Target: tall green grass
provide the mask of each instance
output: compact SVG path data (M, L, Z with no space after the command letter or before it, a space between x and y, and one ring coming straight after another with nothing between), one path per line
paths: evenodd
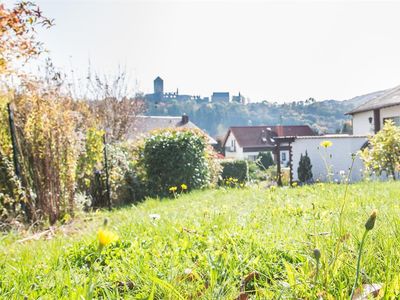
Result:
M348 187L346 204L340 225L339 218L345 190L345 185L323 184L294 188L279 188L275 190L255 187L240 189L225 189L201 191L180 196L176 199L148 200L141 205L108 212L100 212L82 216L67 228L65 234L61 228L51 240L16 242L22 237L16 233L4 234L0 240L0 299L84 299L96 298L125 299L236 299L242 291L254 299L317 299L348 299L354 283L359 247L365 229L364 225L373 208L379 211L374 230L370 232L364 246L358 283L382 283L381 296L391 299L400 297L400 239L400 182L379 183L372 182L355 184ZM97 232L106 216L109 220L108 228L119 234L119 241L98 251ZM314 249L319 249L318 275ZM150 214L159 214L160 218L155 217Z

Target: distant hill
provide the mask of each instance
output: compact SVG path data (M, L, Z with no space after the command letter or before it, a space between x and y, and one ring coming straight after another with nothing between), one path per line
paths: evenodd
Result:
M344 114L360 104L382 95L385 91L375 92L355 97L351 99L342 101L334 100L316 101L311 98L304 101L295 101L288 103L279 104L265 101L257 103L252 103L245 105L238 103L210 103L202 101L192 100L187 101L169 100L161 103L149 102L148 101L146 115L161 115L179 116L186 113L193 122L213 136L223 136L230 126L257 125L275 125L279 124L286 125L310 125L317 133L334 133L349 129L349 123L350 117Z
M353 108L358 106L368 101L380 96L386 92L388 90L383 90L381 91L373 92L371 93L359 96L357 96L348 100L340 101L346 103L353 105Z

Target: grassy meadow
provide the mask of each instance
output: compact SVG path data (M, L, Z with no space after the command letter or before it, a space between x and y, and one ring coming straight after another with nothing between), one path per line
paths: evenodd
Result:
M28 234L10 233L2 235L0 241L0 299L7 299L173 299L278 299L348 299L355 279L357 258L360 241L365 229L364 225L372 210L377 209L378 213L375 228L368 233L362 258L360 281L366 284L377 283L382 285L379 297L394 299L400 298L400 182L370 182L350 185L342 215L340 211L346 189L346 185L322 184L302 187L269 189L260 187L208 190L182 195L176 199L150 199L139 205L115 210L111 212L105 211L81 215L70 224L64 225L35 239L24 239ZM102 226L104 218L108 218L108 228L119 236L118 241L99 249L97 232ZM316 274L316 262L313 251L317 247L321 254L318 274Z

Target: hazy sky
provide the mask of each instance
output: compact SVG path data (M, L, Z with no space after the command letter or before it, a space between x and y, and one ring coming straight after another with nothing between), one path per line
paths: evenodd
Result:
M141 91L152 92L152 80L159 75L164 79L165 90L174 91L179 88L180 93L199 94L207 97L214 91L240 92L252 100L291 101L313 97L318 100L329 99L347 99L361 94L392 87L400 84L400 2L323 1L313 2L222 1L218 2L204 1L100 1L45 0L37 1L46 15L55 19L56 26L45 32L40 31L40 39L45 42L55 63L67 69L73 68L83 73L87 68L89 58L95 70L102 72L113 72L118 64L126 66L134 84L137 79Z

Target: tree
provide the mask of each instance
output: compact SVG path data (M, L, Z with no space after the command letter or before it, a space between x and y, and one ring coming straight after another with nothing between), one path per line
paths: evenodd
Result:
M143 98L129 89L130 86L127 74L124 69L118 69L117 74L108 76L104 75L99 75L90 71L87 78L88 82L88 89L83 97L87 100L92 111L96 116L101 127L106 130L108 139L112 143L123 140L132 135L134 128L134 124L138 115L142 114L145 109L145 104Z
M306 151L304 157L301 153L299 164L299 166L297 170L298 174L298 177L301 182L306 183L311 181L313 177L312 170L312 165L309 157L307 151Z
M340 133L347 134L352 134L352 125L350 121L345 121L343 124L342 128Z
M274 163L271 153L272 152L260 152L257 157L257 159L258 163L257 163L259 167L263 169L267 169L271 166L275 164Z
M12 64L19 62L25 62L31 58L40 54L43 50L42 43L36 39L35 28L39 25L47 27L52 26L53 21L45 17L40 10L38 6L31 2L27 1L22 1L10 9L5 7L4 4L0 4L0 74L8 74L13 71Z
M361 156L367 169L377 172L380 176L384 171L393 176L393 179L396 179L396 172L400 170L400 128L396 126L392 120L387 120L384 125L383 129L374 136L369 139L369 147L366 148L361 152Z

